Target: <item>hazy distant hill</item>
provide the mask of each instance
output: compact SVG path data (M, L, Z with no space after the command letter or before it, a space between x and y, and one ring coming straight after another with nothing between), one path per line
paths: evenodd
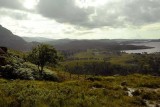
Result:
M12 32L5 28L1 26L0 27L0 46L5 46L12 49L26 51L30 50L33 46L37 45L41 42L52 45L57 49L60 50L79 50L94 49L111 50L127 50L142 49L149 48L145 46L138 46L130 45L130 43L137 42L142 42L145 40L125 40L121 39L113 40L106 39L94 40L84 40L66 39L61 39L57 40L55 39L51 39L39 37L34 37L32 38L28 37L24 37L24 39L20 37L13 34Z
M46 38L42 37L22 37L25 41L30 42L43 42L52 41L53 39Z
M52 45L65 45L71 42L76 41L78 40L72 39L54 39L54 40L46 42L45 43Z
M104 49L112 45L117 44L116 42L108 40L71 40L73 41L63 42L63 44L57 44L54 46L58 49L67 50L71 50L69 49L73 50L71 49L75 50L79 50L94 49Z
M93 49L108 50L114 50L112 51L119 50L128 50L143 49L149 48L150 47L142 46L138 46L128 44L133 42L134 41L127 42L127 43L125 42L130 40L111 40L107 39L93 40L75 40L67 39L63 39L61 40L46 42L47 44L54 45L56 49L61 50L82 50Z
M151 42L160 42L160 39L155 39L157 40L151 40Z
M0 46L3 46L17 50L20 50L25 51L30 50L32 45L27 42L20 37L13 34L12 32L5 28L0 25Z
M35 42L44 43L52 45L60 45L72 42L72 41L76 41L73 39L52 39L41 37L22 37L25 41L30 42Z

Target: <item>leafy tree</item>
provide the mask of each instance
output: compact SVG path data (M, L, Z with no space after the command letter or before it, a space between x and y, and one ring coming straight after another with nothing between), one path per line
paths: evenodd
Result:
M29 53L28 58L29 61L37 65L38 69L41 75L43 72L43 70L45 65L51 63L49 64L57 65L59 60L60 60L60 57L59 57L57 52L53 46L48 45L44 44L41 44L37 46L38 47L33 48L31 52Z

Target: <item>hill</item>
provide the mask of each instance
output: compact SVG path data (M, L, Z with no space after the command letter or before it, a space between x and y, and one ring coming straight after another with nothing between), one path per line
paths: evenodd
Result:
M29 50L34 46L40 43L44 43L52 45L58 50L62 50L69 51L67 50L75 51L91 49L106 50L116 51L127 50L144 49L150 48L152 47L140 46L130 45L130 43L137 42L143 42L143 40L125 40L121 39L113 40L106 39L92 40L85 40L67 39L61 39L55 40L57 39L51 39L39 37L24 37L22 38L16 35L15 35L9 30L5 28L0 25L0 46L4 46L12 49L24 51L28 51Z
M151 42L160 42L160 39L154 39L156 40L151 40Z
M23 52L18 51L9 49L9 50L5 52L5 50L2 54L2 49L4 48L0 48L1 49L0 58L0 77L2 77L8 79L14 79L31 80L46 80L55 81L59 81L57 74L53 71L46 68L43 70L43 74L40 74L38 69L37 66L27 61L27 54Z
M57 39L46 42L45 43L52 45L59 45L57 46L61 45L65 45L73 41L75 41L75 39L58 39L56 40Z
M13 107L11 106L18 107L159 107L160 87L160 78L147 75L141 75L135 74L137 75L121 76L98 77L91 77L84 80L71 80L65 81L61 83L54 82L40 81L15 80L10 80L0 79L0 106L3 107Z
M52 41L53 39L46 38L42 37L22 37L25 41L30 42L43 42Z
M4 46L9 48L17 50L26 51L30 50L32 45L27 42L20 37L16 35L15 35L9 30L0 25L0 39L1 37L0 42L0 46Z
M123 50L129 50L144 49L150 48L152 47L142 46L130 45L130 40L125 40L127 41L121 40L123 41L117 40L102 39L96 40L76 40L68 39L64 39L62 40L54 41L46 42L47 44L54 45L57 50L84 50L91 49L106 50L118 51ZM125 42L128 41L127 43Z

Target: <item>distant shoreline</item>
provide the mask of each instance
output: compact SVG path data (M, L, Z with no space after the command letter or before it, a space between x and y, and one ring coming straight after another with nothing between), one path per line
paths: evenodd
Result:
M160 48L159 45L160 47L160 42L159 42L153 41L155 42L147 42L145 43L141 42L143 43L131 44L137 46L142 46L142 48L140 49L136 49L132 50L134 49L124 50L124 51L128 53L141 53L145 52L150 53L160 52Z

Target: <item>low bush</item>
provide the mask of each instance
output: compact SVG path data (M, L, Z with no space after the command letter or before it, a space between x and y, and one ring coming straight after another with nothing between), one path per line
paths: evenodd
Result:
M55 81L59 81L59 79L56 73L54 73L54 72L47 69L44 69L44 71L42 75L41 76L36 65L32 64L28 62L26 62L22 59L16 56L12 55L13 56L10 56L6 59L7 63L6 65L2 66L0 66L0 73L1 77L8 79L15 79L30 80L42 80Z

